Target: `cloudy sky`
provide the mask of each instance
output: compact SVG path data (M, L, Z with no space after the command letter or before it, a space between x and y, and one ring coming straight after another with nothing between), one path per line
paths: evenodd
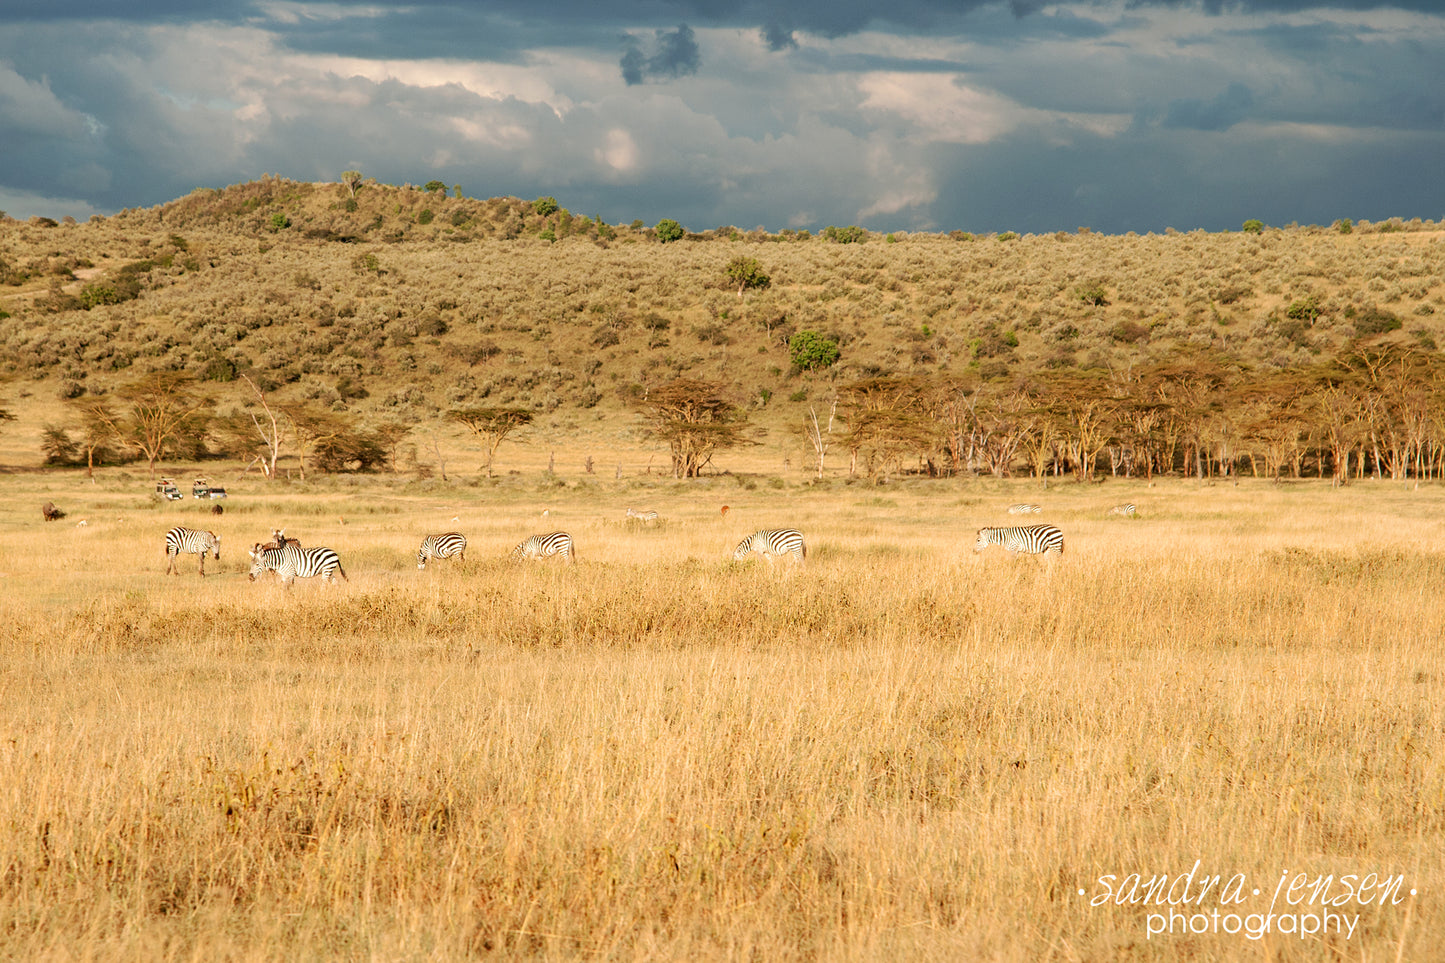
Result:
M567 208L613 222L674 217L691 229L863 225L873 229L994 231L1236 229L1248 217L1276 225L1396 216L1445 219L1445 0L1074 0L479 0L0 0L0 208L15 217L105 214L274 173L301 180L333 180L348 168L389 183L446 182L473 196L553 194Z

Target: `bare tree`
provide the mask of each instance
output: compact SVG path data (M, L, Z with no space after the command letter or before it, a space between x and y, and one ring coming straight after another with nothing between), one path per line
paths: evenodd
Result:
M243 374L239 376L245 381L255 395L261 410L259 414L253 410L247 412L255 432L262 446L260 458L263 473L268 480L274 479L284 431L280 414L271 408L261 390L249 376Z
M830 404L826 428L821 427L816 410L813 406L809 405L809 417L805 423L805 433L817 456L817 471L819 480L823 478L826 453L831 443L836 415L838 401L835 395Z
M352 170L343 171L341 181L349 190L351 198L355 198L359 187L363 179L363 175L360 171Z

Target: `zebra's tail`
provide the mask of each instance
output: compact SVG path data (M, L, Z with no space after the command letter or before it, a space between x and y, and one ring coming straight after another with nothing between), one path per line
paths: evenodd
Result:
M338 574L345 580L350 581L338 558L337 566L336 569Z

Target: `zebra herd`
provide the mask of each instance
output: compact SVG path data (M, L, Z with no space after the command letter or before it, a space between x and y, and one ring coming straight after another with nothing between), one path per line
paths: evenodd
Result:
M297 539L287 537L283 530L275 530L269 543L256 543L249 552L251 563L248 578L252 581L267 571L274 571L288 589L296 578L318 577L332 585L336 576L349 580L336 551L323 547L302 548ZM1060 557L1064 550L1063 532L1054 525L1038 525L980 528L974 550L980 551L996 544L1012 555L1024 554ZM754 554L772 564L774 559L788 559L802 565L808 558L804 536L795 529L762 529L743 539L733 551L733 560L742 561ZM179 573L176 564L179 554L197 554L202 577L207 555L220 560L220 537L212 532L176 527L166 533L165 546L168 562L166 574ZM576 559L575 543L570 533L558 531L527 537L509 553L512 560L538 560L556 557L571 565ZM417 569L424 570L429 560L454 558L464 562L468 541L461 532L452 531L425 536L417 552ZM657 521L658 512L626 509L627 520ZM1039 514L1041 506L1019 503L1008 508L1008 514ZM1109 514L1135 518L1138 510L1131 502L1111 508Z

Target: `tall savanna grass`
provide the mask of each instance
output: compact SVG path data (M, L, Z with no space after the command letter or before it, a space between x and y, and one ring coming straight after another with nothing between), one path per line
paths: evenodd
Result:
M636 489L548 490L545 519L526 489L257 494L214 520L192 505L154 507L74 486L70 519L43 526L24 479L6 481L0 612L0 956L34 959L455 959L473 957L696 959L1425 959L1444 926L1445 718L1442 492L1383 486L1070 486L1045 492L996 482L727 492L678 485L647 490L660 524L626 523ZM1404 875L1402 902L1349 907L1359 927L1347 936L1147 934L1144 905L1091 905L1105 875L1183 875L1199 860L1201 874L1244 875L1265 893L1240 911L1264 913L1281 873ZM335 587L245 580L245 547L276 528L340 552L350 580ZM1014 523L1002 509L1025 496L1067 535L1065 557L1054 562L972 551L977 526ZM730 548L753 529L796 525L811 545L807 566L731 563ZM163 531L182 522L223 534L222 562L164 577ZM580 549L576 566L508 563L504 556L526 534L568 529ZM457 528L471 539L466 561L414 565L422 535ZM1107 516L1125 498L1139 504L1139 520Z

